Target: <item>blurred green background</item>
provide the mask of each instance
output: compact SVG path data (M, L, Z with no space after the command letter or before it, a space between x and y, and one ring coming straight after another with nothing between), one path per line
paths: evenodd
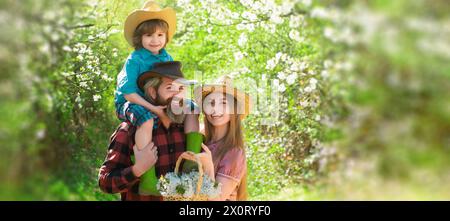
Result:
M177 10L177 32L167 50L175 59L183 62L183 70L188 77L207 82L225 74L233 76L236 83L256 97L258 108L244 121L249 171L248 183L251 200L450 200L450 194L450 28L450 3L445 0L392 1L386 0L359 1L353 0L190 0L174 1L157 1ZM119 123L114 114L113 97L116 77L131 49L123 38L122 25L129 12L142 6L144 1L25 0L21 1L1 0L0 5L0 114L0 200L118 200L118 196L101 193L97 183L98 170L105 156L109 137ZM274 92L281 96L274 100L263 99Z

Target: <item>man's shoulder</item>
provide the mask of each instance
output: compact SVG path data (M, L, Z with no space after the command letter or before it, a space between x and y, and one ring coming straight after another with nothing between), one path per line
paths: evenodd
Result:
M128 122L122 122L111 136L110 141L113 142L113 141L118 142L123 144L127 144L129 141L130 136L135 133L135 127Z

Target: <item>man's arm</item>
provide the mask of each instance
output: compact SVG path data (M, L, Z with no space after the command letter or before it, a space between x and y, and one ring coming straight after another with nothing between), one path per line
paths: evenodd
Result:
M98 180L100 189L107 193L118 193L126 191L134 185L139 179L133 172L129 146L128 125L126 123L122 123L122 124L116 131L111 138L108 151L106 158L99 171L99 175Z

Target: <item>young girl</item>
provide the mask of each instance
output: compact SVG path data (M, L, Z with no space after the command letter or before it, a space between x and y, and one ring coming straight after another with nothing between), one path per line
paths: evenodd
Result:
M173 61L173 58L169 55L165 49L166 44L171 40L176 28L176 20L175 11L171 8L167 8L161 9L157 3L150 1L144 4L143 9L133 11L126 19L124 27L124 34L126 39L135 49L128 58L122 70L118 76L115 97L115 105L117 114L120 120L130 122L137 127L135 138L135 142L138 148L141 149L151 142L151 131L157 124L159 118L165 127L169 127L170 121L164 111L165 106L155 106L144 99L144 93L138 88L137 81L139 76L143 73L152 69L154 63L161 62ZM154 126L150 123L151 119Z
M204 152L197 154L200 158L204 167L205 174L209 175L214 180L222 184L222 191L220 196L216 199L209 200L247 200L246 181L247 167L246 160L241 122L248 114L250 110L250 99L249 95L231 86L230 79L224 79L220 84L208 85L204 85L195 89L195 96L198 104L203 104L203 112L205 116L204 123L204 130L206 138L206 145L202 145ZM195 155L189 152L185 152L188 158L194 159Z

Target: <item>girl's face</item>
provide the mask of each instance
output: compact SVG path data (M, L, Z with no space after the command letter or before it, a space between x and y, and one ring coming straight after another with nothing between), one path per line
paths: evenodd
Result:
M166 32L162 31L160 28L156 28L156 31L152 34L146 34L142 35L141 42L142 40L142 46L154 54L159 54L159 51L165 46L166 42Z
M220 92L213 92L205 97L203 105L203 110L205 114L207 120L214 126L221 126L228 123L232 117L230 116L232 103L235 100L228 96L227 96Z

